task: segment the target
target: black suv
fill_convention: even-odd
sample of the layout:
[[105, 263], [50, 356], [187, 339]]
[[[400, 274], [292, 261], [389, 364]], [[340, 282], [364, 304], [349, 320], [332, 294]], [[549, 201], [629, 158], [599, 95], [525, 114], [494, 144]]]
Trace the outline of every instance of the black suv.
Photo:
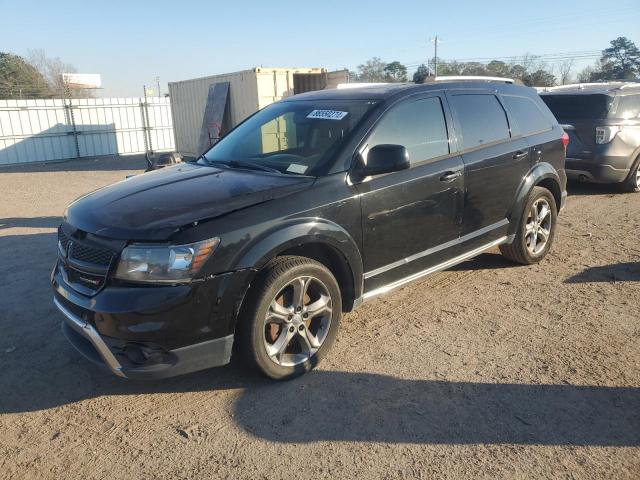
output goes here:
[[625, 191], [634, 192], [640, 191], [640, 83], [611, 83], [581, 84], [550, 88], [540, 94], [542, 98], [568, 133], [570, 137], [566, 163], [568, 177], [587, 182], [608, 183], [618, 183]]
[[59, 230], [58, 259], [51, 276], [55, 303], [65, 317], [63, 329], [70, 342], [87, 357], [125, 378], [160, 378], [228, 363], [234, 345], [243, 357], [273, 379], [289, 378], [309, 370], [328, 352], [336, 336], [342, 314], [370, 298], [499, 246], [504, 256], [526, 265], [542, 260], [553, 244], [557, 214], [566, 199], [564, 165], [567, 137], [535, 90], [507, 83], [454, 81], [419, 85], [399, 84], [305, 93], [268, 106], [243, 122], [194, 163], [186, 163], [139, 175], [84, 196], [68, 207]]

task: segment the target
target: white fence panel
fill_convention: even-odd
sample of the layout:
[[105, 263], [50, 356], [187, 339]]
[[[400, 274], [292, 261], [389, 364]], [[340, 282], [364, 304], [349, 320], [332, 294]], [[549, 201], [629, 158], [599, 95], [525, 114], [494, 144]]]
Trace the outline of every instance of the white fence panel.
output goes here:
[[64, 159], [92, 156], [143, 153], [149, 150], [158, 151], [170, 151], [175, 149], [170, 102], [168, 98], [134, 98], [99, 98], [64, 100], [60, 99], [24, 100], [0, 100], [0, 165]]

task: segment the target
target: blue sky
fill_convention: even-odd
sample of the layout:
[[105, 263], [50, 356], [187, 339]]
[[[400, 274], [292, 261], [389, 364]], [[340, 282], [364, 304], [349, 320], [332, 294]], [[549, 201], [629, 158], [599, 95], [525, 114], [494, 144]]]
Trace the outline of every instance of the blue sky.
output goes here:
[[[599, 50], [607, 47], [610, 40], [618, 36], [627, 36], [640, 46], [640, 0], [621, 0], [615, 4], [594, 0], [542, 1], [446, 2], [372, 0], [359, 2], [325, 0], [318, 2], [265, 0], [261, 1], [119, 1], [98, 2], [67, 0], [43, 2], [31, 0], [0, 0], [0, 50], [25, 55], [29, 49], [44, 49], [47, 55], [72, 63], [81, 73], [101, 73], [103, 77], [103, 96], [140, 95], [143, 83], [151, 84], [158, 75], [166, 91], [166, 82], [251, 68], [255, 66], [353, 68], [374, 55], [386, 61], [398, 60], [408, 65], [417, 65], [433, 54], [429, 38], [438, 33], [442, 39], [439, 55], [446, 59], [464, 59]], [[588, 59], [576, 64], [580, 67], [595, 60]]]

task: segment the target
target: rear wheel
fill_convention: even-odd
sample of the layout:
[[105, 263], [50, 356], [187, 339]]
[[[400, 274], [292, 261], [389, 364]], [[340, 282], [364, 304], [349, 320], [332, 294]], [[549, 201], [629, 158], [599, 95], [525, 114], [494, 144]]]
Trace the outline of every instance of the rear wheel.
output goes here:
[[622, 183], [622, 187], [624, 191], [629, 192], [640, 192], [640, 159], [635, 162], [635, 163], [631, 170], [629, 175], [626, 180]]
[[273, 379], [290, 379], [305, 373], [319, 363], [331, 346], [338, 330], [342, 312], [342, 306], [339, 286], [330, 271], [320, 263], [304, 257], [287, 256], [278, 258], [266, 266], [254, 283], [255, 287], [249, 294], [242, 311], [238, 334], [242, 356], [251, 365]]
[[550, 249], [554, 240], [557, 215], [556, 201], [550, 191], [542, 187], [533, 187], [524, 209], [514, 241], [510, 244], [500, 245], [501, 253], [507, 258], [513, 261], [524, 264], [532, 264], [541, 261], [546, 255]]

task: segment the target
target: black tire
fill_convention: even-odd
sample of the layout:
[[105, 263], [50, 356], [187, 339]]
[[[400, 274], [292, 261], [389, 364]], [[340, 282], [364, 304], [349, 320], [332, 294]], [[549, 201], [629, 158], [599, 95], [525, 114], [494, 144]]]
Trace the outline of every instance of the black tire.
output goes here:
[[635, 161], [635, 162], [627, 178], [621, 185], [622, 191], [632, 193], [635, 192], [640, 192], [640, 158]]
[[[542, 187], [535, 186], [531, 191], [528, 198], [522, 213], [515, 237], [514, 241], [509, 244], [504, 244], [500, 246], [500, 250], [503, 256], [515, 262], [527, 265], [540, 262], [548, 253], [554, 241], [555, 235], [557, 216], [557, 206], [554, 197], [550, 191]], [[535, 203], [543, 204], [544, 201], [550, 208], [548, 229], [549, 233], [545, 244], [541, 246], [540, 251], [530, 250], [531, 239], [527, 232], [527, 227], [532, 209]]]
[[[320, 263], [305, 257], [293, 256], [277, 257], [264, 267], [253, 282], [241, 309], [236, 336], [238, 352], [246, 363], [271, 378], [277, 380], [288, 380], [304, 374], [316, 366], [331, 348], [338, 331], [342, 313], [342, 300], [338, 283], [330, 271]], [[296, 328], [303, 326], [298, 323], [287, 350], [299, 348], [301, 352], [295, 355], [309, 355], [308, 359], [293, 365], [280, 365], [280, 358], [272, 359], [267, 351], [268, 336], [273, 324], [265, 325], [267, 313], [271, 311], [272, 302], [277, 300], [279, 294], [298, 278], [310, 278], [317, 287], [328, 294], [331, 311], [319, 319], [328, 324], [325, 329], [324, 339], [315, 353], [303, 352], [302, 348], [306, 343], [295, 344], [295, 342], [304, 342], [302, 335]], [[274, 345], [284, 330], [292, 328], [296, 321], [301, 323], [303, 312], [298, 315], [291, 315], [294, 319], [275, 327], [279, 329], [273, 336], [279, 337], [270, 345]], [[308, 328], [310, 332], [315, 319], [310, 319]], [[311, 302], [311, 293], [307, 296]], [[288, 358], [293, 355], [285, 353]]]

